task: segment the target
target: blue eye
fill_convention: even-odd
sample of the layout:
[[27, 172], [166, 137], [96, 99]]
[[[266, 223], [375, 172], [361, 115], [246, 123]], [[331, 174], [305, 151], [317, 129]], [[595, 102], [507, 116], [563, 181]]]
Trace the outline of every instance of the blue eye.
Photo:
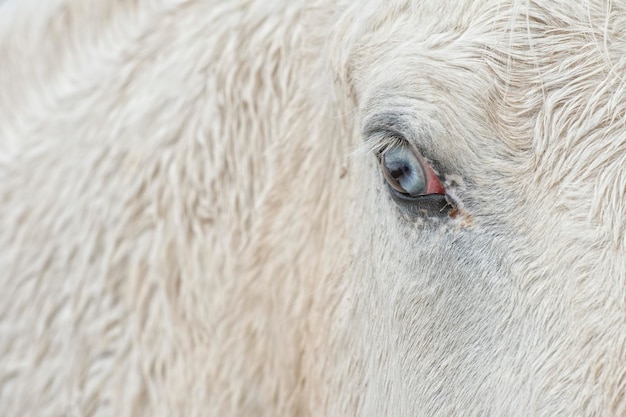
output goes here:
[[416, 197], [433, 194], [445, 194], [443, 187], [441, 183], [432, 169], [424, 159], [407, 142], [403, 142], [392, 146], [383, 151], [379, 157], [384, 176], [389, 185], [397, 192], [406, 197]]
[[426, 187], [426, 178], [420, 162], [414, 153], [407, 146], [398, 145], [386, 150], [383, 154], [381, 162], [384, 175], [390, 186], [400, 193], [412, 196], [423, 194]]

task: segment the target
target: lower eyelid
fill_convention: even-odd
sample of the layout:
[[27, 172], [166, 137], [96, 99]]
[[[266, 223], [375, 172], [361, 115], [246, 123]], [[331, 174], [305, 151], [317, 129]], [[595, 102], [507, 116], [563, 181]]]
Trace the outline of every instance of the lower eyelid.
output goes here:
[[409, 198], [401, 195], [389, 187], [393, 198], [398, 204], [401, 209], [408, 212], [410, 215], [420, 217], [437, 217], [439, 218], [447, 216], [453, 207], [449, 202], [445, 195], [439, 194], [433, 194], [425, 195], [414, 198]]

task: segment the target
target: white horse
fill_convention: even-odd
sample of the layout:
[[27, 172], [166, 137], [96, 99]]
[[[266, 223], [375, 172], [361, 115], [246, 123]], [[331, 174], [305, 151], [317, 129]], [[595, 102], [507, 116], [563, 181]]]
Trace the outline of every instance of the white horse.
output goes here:
[[626, 412], [626, 1], [470, 0], [310, 0], [4, 0], [0, 10], [0, 416], [551, 416], [625, 416]]

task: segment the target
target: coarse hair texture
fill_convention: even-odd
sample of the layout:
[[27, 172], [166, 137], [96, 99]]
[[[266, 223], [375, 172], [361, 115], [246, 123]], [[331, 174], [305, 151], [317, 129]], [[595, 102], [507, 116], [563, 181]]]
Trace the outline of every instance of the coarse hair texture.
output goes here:
[[[0, 0], [0, 389], [0, 415], [13, 416], [488, 416], [626, 416], [626, 53], [626, 5], [625, 1], [416, 0], [206, 0]], [[406, 143], [422, 155], [444, 186], [446, 206], [436, 213], [397, 197], [386, 185], [375, 153]]]

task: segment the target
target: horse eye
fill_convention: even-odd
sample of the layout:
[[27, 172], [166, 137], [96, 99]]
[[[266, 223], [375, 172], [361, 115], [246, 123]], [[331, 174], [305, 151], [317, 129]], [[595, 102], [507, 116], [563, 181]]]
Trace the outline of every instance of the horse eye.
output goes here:
[[443, 187], [441, 183], [432, 169], [422, 156], [417, 153], [411, 146], [404, 142], [392, 146], [384, 150], [379, 156], [381, 166], [385, 179], [392, 188], [404, 197], [412, 198], [426, 195], [437, 194], [445, 194]]

